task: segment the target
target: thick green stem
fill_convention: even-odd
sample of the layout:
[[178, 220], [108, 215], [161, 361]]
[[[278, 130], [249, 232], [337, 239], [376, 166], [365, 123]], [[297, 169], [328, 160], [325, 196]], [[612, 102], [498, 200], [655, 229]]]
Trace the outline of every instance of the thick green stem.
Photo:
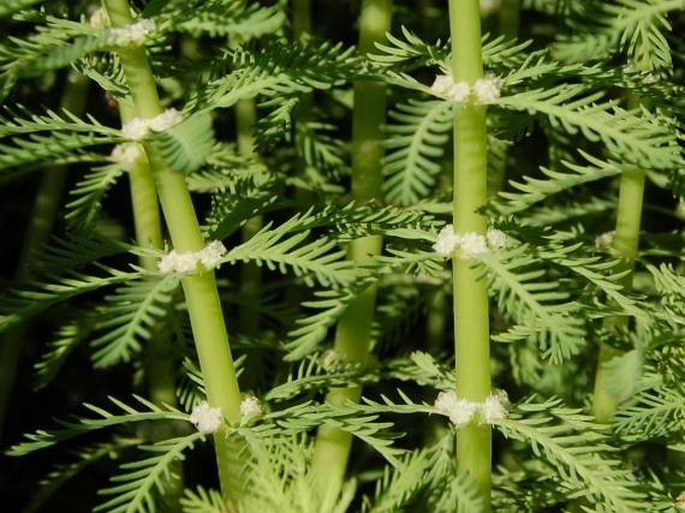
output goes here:
[[[357, 81], [354, 85], [352, 188], [352, 198], [359, 203], [381, 198], [382, 170], [382, 160], [384, 155], [382, 125], [385, 119], [386, 89], [385, 84], [369, 81]], [[322, 426], [317, 435], [311, 471], [316, 478], [320, 497], [326, 501], [330, 500], [338, 494], [342, 485], [352, 442], [350, 433], [328, 426]], [[376, 287], [372, 286], [362, 293], [348, 308], [338, 322], [334, 348], [342, 360], [364, 363], [368, 360], [372, 326], [375, 307]], [[390, 28], [391, 16], [391, 0], [363, 0], [360, 21], [360, 53], [364, 54], [374, 49], [374, 42], [382, 40]], [[382, 241], [380, 236], [369, 236], [353, 241], [348, 249], [348, 258], [363, 265], [381, 253]], [[340, 406], [347, 400], [359, 402], [361, 390], [358, 386], [341, 389], [332, 389], [327, 396], [327, 402]]]
[[[480, 272], [473, 267], [473, 261], [456, 256], [453, 261], [455, 349], [457, 372], [457, 392], [459, 397], [475, 402], [483, 402], [491, 392], [488, 301], [485, 282], [478, 278]], [[456, 110], [454, 122], [454, 195], [453, 222], [455, 234], [471, 232], [486, 235], [487, 219], [476, 211], [487, 202], [487, 169], [486, 114], [484, 105], [466, 104]], [[471, 84], [483, 76], [481, 49], [480, 13], [478, 0], [450, 0], [449, 5], [452, 46], [453, 75], [455, 82], [465, 81]], [[458, 471], [469, 474], [476, 484], [484, 503], [483, 512], [490, 512], [491, 466], [491, 428], [487, 425], [471, 424], [459, 431], [457, 438]]]
[[[49, 239], [54, 223], [66, 180], [67, 168], [63, 166], [57, 166], [42, 173], [29, 222], [20, 253], [14, 278], [15, 283], [21, 283], [29, 278], [28, 266], [32, 253]], [[6, 415], [11, 398], [21, 354], [22, 343], [25, 337], [26, 331], [24, 326], [20, 325], [7, 331], [0, 345], [0, 439], [4, 428]], [[78, 116], [84, 111], [87, 97], [87, 80], [81, 75], [71, 71], [67, 77], [63, 94], [59, 105]]]
[[[207, 392], [207, 401], [211, 406], [220, 408], [229, 422], [236, 424], [240, 421], [240, 404], [241, 398], [215, 279], [214, 272], [208, 271], [183, 278], [182, 283], [194, 337]], [[204, 248], [205, 244], [183, 173], [172, 171], [153, 145], [146, 144], [145, 148], [155, 181], [158, 195], [174, 248], [178, 252], [195, 252]], [[134, 104], [136, 115], [143, 119], [157, 116], [163, 111], [144, 47], [125, 47], [118, 50]], [[234, 503], [243, 486], [234, 480], [236, 470], [231, 458], [235, 443], [228, 437], [225, 429], [220, 429], [214, 436], [222, 492], [228, 501]], [[118, 28], [133, 23], [128, 0], [103, 0], [112, 24]]]
[[[623, 277], [621, 285], [628, 291], [632, 286], [633, 270], [638, 251], [645, 182], [645, 174], [643, 170], [634, 169], [623, 171], [620, 181], [619, 201], [615, 232], [612, 244], [612, 252], [621, 259], [623, 269], [630, 272]], [[597, 422], [604, 423], [610, 422], [619, 405], [620, 399], [612, 390], [616, 388], [609, 385], [610, 376], [607, 365], [614, 359], [623, 355], [622, 351], [602, 342], [600, 346], [599, 358], [595, 380], [593, 411]], [[604, 328], [611, 331], [620, 331], [628, 328], [628, 318], [624, 316], [618, 317], [608, 317], [604, 322]]]

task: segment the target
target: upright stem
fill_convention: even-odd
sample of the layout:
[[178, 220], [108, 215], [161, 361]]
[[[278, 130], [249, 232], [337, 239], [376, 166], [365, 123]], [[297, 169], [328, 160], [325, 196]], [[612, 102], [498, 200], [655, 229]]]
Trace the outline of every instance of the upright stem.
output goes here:
[[[214, 274], [211, 270], [183, 278], [182, 283], [194, 337], [207, 392], [208, 403], [214, 407], [219, 407], [230, 423], [238, 423], [240, 419], [240, 404], [241, 398]], [[195, 252], [204, 248], [205, 244], [183, 173], [173, 172], [153, 145], [145, 144], [145, 148], [154, 178], [158, 195], [174, 248], [179, 252]], [[162, 110], [154, 80], [144, 47], [125, 47], [118, 50], [130, 90], [137, 116], [144, 119], [159, 115]], [[231, 460], [235, 448], [225, 429], [220, 429], [214, 436], [222, 492], [228, 501], [234, 504], [241, 489], [240, 483], [235, 481], [235, 460]], [[134, 21], [127, 0], [103, 0], [114, 27], [126, 26]]]
[[518, 37], [520, 24], [520, 4], [521, 0], [502, 0], [499, 15], [499, 30], [502, 35], [509, 39], [512, 39]]
[[[67, 170], [66, 166], [57, 166], [46, 170], [42, 173], [29, 222], [19, 256], [14, 281], [20, 283], [29, 278], [28, 266], [32, 252], [48, 241], [54, 225], [56, 215], [65, 185]], [[25, 333], [25, 326], [19, 325], [7, 331], [0, 346], [0, 439], [4, 430], [6, 414], [11, 398], [21, 354], [22, 343]], [[84, 112], [87, 95], [87, 79], [78, 73], [70, 72], [67, 77], [60, 105], [77, 116]]]
[[[385, 119], [386, 88], [383, 83], [359, 80], [354, 84], [352, 197], [355, 201], [366, 202], [381, 197], [383, 145], [382, 125]], [[339, 493], [344, 477], [352, 441], [351, 434], [329, 426], [322, 426], [317, 435], [311, 471], [316, 478], [320, 497], [326, 502]], [[364, 363], [368, 360], [372, 324], [375, 310], [376, 286], [370, 286], [354, 301], [340, 318], [336, 331], [335, 348], [340, 358], [346, 361]], [[390, 28], [391, 16], [391, 0], [363, 0], [360, 21], [360, 35], [359, 52], [364, 54], [372, 50], [374, 42], [382, 40]], [[348, 258], [363, 265], [381, 253], [382, 241], [380, 236], [368, 236], [353, 241], [348, 250]], [[341, 405], [348, 400], [358, 402], [361, 394], [360, 386], [330, 390], [326, 399], [330, 404]]]
[[298, 40], [304, 33], [311, 33], [312, 28], [311, 23], [311, 0], [293, 0], [293, 14], [292, 18], [293, 32]]
[[[621, 270], [629, 271], [622, 279], [621, 284], [627, 291], [632, 288], [633, 271], [638, 252], [645, 183], [645, 172], [641, 169], [630, 169], [623, 172], [620, 177], [619, 200], [614, 238], [612, 244], [612, 252], [621, 259]], [[622, 356], [623, 351], [601, 342], [595, 382], [593, 410], [597, 422], [604, 423], [609, 423], [619, 406], [620, 398], [612, 391], [615, 387], [610, 386], [609, 379], [608, 364], [615, 358]], [[626, 329], [628, 325], [628, 318], [623, 316], [605, 318], [603, 325], [606, 330], [613, 331], [620, 331]], [[632, 95], [629, 99], [629, 106], [636, 107], [640, 102]]]
[[[147, 159], [138, 157], [132, 165], [129, 172], [131, 202], [136, 239], [137, 243], [142, 247], [161, 250], [163, 246], [162, 227], [157, 196], [153, 176]], [[145, 365], [150, 399], [157, 404], [166, 404], [173, 407], [177, 404], [175, 389], [175, 364], [169, 338], [163, 334], [156, 334], [151, 338], [145, 350]], [[139, 260], [140, 266], [149, 271], [157, 271], [157, 259], [150, 256], [140, 256]], [[126, 123], [135, 117], [134, 108], [121, 104], [119, 108], [122, 124]], [[152, 439], [158, 439], [164, 436], [164, 430], [160, 434], [152, 433]]]
[[[260, 296], [262, 278], [261, 267], [252, 262], [246, 262], [241, 268], [241, 292], [248, 301], [246, 305], [241, 307], [239, 318], [241, 332], [247, 335], [254, 336], [258, 331], [258, 313], [254, 306]], [[242, 100], [236, 106], [236, 117], [238, 150], [241, 155], [247, 157], [254, 157], [254, 136], [253, 132], [257, 115], [254, 100]], [[263, 228], [263, 219], [261, 215], [249, 219], [242, 227], [241, 237], [243, 241], [247, 241]]]
[[[474, 262], [454, 256], [453, 265], [455, 348], [457, 372], [457, 392], [460, 398], [475, 402], [483, 402], [491, 392], [488, 302], [485, 282], [479, 279], [479, 271], [472, 266]], [[485, 107], [468, 103], [457, 109], [454, 120], [454, 189], [453, 222], [455, 234], [471, 232], [486, 235], [487, 219], [476, 211], [485, 204], [487, 199], [487, 177], [486, 116]], [[481, 49], [480, 13], [478, 0], [450, 0], [449, 7], [452, 42], [452, 63], [454, 81], [473, 83], [483, 76]], [[459, 431], [457, 438], [458, 470], [469, 474], [476, 484], [483, 499], [483, 512], [490, 512], [491, 466], [491, 430], [489, 426], [471, 424]]]

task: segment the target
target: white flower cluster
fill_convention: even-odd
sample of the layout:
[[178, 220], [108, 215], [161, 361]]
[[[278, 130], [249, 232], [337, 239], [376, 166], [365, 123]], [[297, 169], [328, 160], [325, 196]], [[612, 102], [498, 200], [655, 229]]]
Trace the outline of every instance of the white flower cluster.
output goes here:
[[123, 46], [140, 45], [144, 44], [147, 38], [156, 28], [154, 20], [148, 19], [144, 19], [124, 27], [110, 29], [108, 33], [113, 44], [117, 46]]
[[340, 354], [336, 350], [332, 349], [328, 349], [323, 353], [319, 356], [318, 361], [319, 365], [328, 372], [333, 372], [339, 369], [343, 364], [343, 360]]
[[261, 417], [263, 413], [263, 408], [260, 400], [253, 395], [249, 395], [242, 400], [240, 404], [240, 414], [242, 423], [249, 423]]
[[124, 168], [129, 169], [134, 165], [139, 158], [143, 156], [144, 152], [141, 146], [137, 144], [127, 143], [123, 143], [115, 146], [111, 152], [110, 157], [120, 163]]
[[106, 27], [109, 23], [109, 18], [106, 10], [102, 7], [98, 7], [92, 11], [92, 13], [89, 18], [89, 25], [93, 28], [97, 29]]
[[595, 246], [597, 250], [604, 251], [609, 250], [613, 244], [614, 239], [615, 235], [615, 231], [610, 231], [602, 234], [596, 237], [595, 242]]
[[148, 136], [150, 132], [161, 132], [173, 127], [183, 121], [183, 117], [181, 113], [175, 109], [171, 108], [166, 110], [157, 116], [147, 119], [134, 118], [127, 123], [122, 127], [122, 131], [125, 138], [135, 141], [141, 140]]
[[680, 511], [685, 511], [685, 491], [684, 491], [679, 494], [677, 498], [675, 499], [674, 504], [675, 509], [679, 510]]
[[189, 420], [197, 429], [200, 433], [207, 434], [213, 433], [219, 429], [223, 421], [223, 416], [220, 409], [212, 407], [205, 401], [203, 401], [195, 406], [192, 411]]
[[486, 236], [472, 232], [468, 232], [461, 234], [456, 234], [452, 225], [448, 223], [439, 233], [433, 248], [437, 253], [446, 258], [451, 257], [456, 250], [459, 250], [461, 258], [475, 258], [491, 249], [500, 249], [505, 247], [507, 242], [506, 234], [500, 230], [496, 229], [488, 229]]
[[451, 100], [451, 101], [465, 104], [473, 94], [479, 103], [484, 104], [491, 103], [500, 97], [500, 93], [503, 83], [502, 79], [492, 76], [478, 79], [473, 85], [463, 81], [455, 83], [451, 75], [437, 75], [431, 87], [431, 91], [434, 95]]
[[489, 396], [481, 403], [474, 402], [459, 398], [455, 391], [444, 391], [439, 393], [434, 403], [434, 407], [437, 412], [448, 417], [453, 424], [459, 428], [466, 426], [478, 415], [478, 421], [487, 424], [492, 424], [507, 418], [508, 410], [510, 404], [506, 392], [502, 390], [498, 390]]
[[202, 264], [203, 268], [207, 270], [216, 268], [220, 266], [222, 257], [227, 253], [227, 250], [221, 241], [212, 241], [203, 249], [197, 252], [179, 253], [173, 250], [162, 258], [157, 266], [161, 272], [166, 274], [173, 273], [179, 273], [186, 274], [198, 271], [198, 264]]

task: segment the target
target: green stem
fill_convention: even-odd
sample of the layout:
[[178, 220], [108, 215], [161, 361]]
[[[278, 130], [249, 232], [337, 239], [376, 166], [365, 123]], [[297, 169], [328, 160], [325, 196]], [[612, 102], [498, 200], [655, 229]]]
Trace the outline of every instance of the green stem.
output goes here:
[[[643, 204], [645, 181], [645, 172], [640, 169], [631, 169], [623, 172], [620, 178], [619, 200], [615, 233], [612, 244], [612, 252], [621, 259], [622, 270], [630, 272], [622, 278], [621, 284], [627, 291], [632, 288], [633, 271], [638, 252], [639, 238]], [[611, 378], [608, 369], [608, 364], [615, 358], [623, 356], [623, 352], [605, 343], [601, 343], [595, 381], [593, 411], [597, 422], [604, 423], [610, 422], [619, 405], [620, 399], [612, 390], [609, 382]], [[628, 328], [628, 318], [624, 316], [606, 318], [603, 325], [606, 330], [618, 332]]]
[[[207, 401], [211, 406], [219, 408], [231, 424], [239, 424], [241, 397], [218, 293], [214, 272], [207, 271], [183, 278], [182, 284], [207, 393]], [[179, 252], [195, 252], [204, 248], [205, 244], [183, 173], [178, 173], [171, 170], [154, 146], [146, 144], [145, 148], [154, 178], [158, 195], [174, 248]], [[137, 117], [144, 119], [159, 115], [163, 110], [160, 103], [154, 79], [144, 47], [125, 47], [118, 50], [129, 87]], [[214, 435], [221, 488], [228, 502], [234, 503], [243, 486], [233, 480], [237, 471], [231, 458], [236, 445], [227, 435], [226, 429], [222, 428]], [[120, 27], [133, 23], [128, 0], [103, 0], [113, 26]]]
[[[457, 371], [457, 392], [459, 397], [475, 402], [483, 402], [491, 392], [488, 299], [485, 282], [479, 278], [479, 270], [473, 267], [473, 262], [456, 256], [453, 260], [453, 271], [455, 348]], [[454, 193], [453, 222], [455, 234], [471, 232], [486, 235], [487, 219], [476, 211], [487, 202], [487, 167], [486, 114], [484, 105], [466, 104], [456, 110], [454, 122]], [[481, 49], [480, 13], [478, 0], [450, 0], [449, 5], [452, 46], [453, 75], [455, 82], [465, 81], [471, 84], [483, 76]], [[490, 512], [491, 466], [491, 426], [471, 424], [459, 431], [457, 438], [458, 471], [471, 475], [483, 499], [483, 512]]]
[[[28, 267], [32, 253], [43, 244], [47, 242], [54, 226], [56, 215], [63, 192], [67, 174], [67, 166], [59, 166], [46, 170], [42, 173], [29, 222], [20, 252], [14, 279], [17, 284], [30, 278]], [[26, 333], [25, 326], [17, 326], [7, 332], [0, 346], [0, 439], [5, 425], [6, 415], [12, 395], [18, 366], [20, 361], [22, 344]], [[81, 75], [71, 71], [67, 77], [65, 87], [59, 105], [78, 116], [84, 112], [87, 95], [87, 80]]]
[[[241, 266], [241, 292], [247, 303], [241, 307], [239, 313], [240, 331], [249, 336], [254, 336], [258, 333], [259, 323], [258, 313], [255, 306], [261, 294], [262, 273], [261, 267], [249, 261]], [[253, 132], [257, 117], [255, 104], [253, 100], [242, 100], [236, 106], [237, 143], [239, 152], [242, 156], [251, 157], [255, 156], [254, 147], [254, 136]], [[242, 228], [241, 237], [243, 241], [247, 241], [263, 228], [263, 216], [255, 216], [247, 221]]]
[[[386, 87], [383, 83], [361, 80], [354, 83], [354, 99], [352, 156], [352, 198], [360, 203], [382, 198], [382, 161], [384, 154], [382, 125], [385, 119]], [[352, 439], [350, 434], [329, 426], [322, 426], [317, 435], [311, 471], [316, 478], [320, 497], [326, 502], [337, 496], [341, 488], [350, 452]], [[335, 349], [342, 360], [365, 363], [368, 359], [377, 288], [371, 285], [348, 308], [338, 322], [335, 340]], [[383, 40], [386, 32], [391, 28], [391, 0], [363, 0], [361, 13], [359, 53], [364, 54], [374, 49], [374, 42]], [[348, 259], [362, 264], [370, 262], [382, 251], [382, 240], [380, 236], [368, 236], [353, 241], [348, 250]], [[359, 402], [361, 392], [360, 386], [341, 389], [332, 389], [325, 398], [330, 404], [341, 405], [347, 401]]]
[[[142, 156], [134, 161], [129, 171], [131, 203], [137, 244], [142, 247], [163, 250], [162, 226], [153, 176], [147, 159]], [[154, 334], [145, 347], [145, 357], [144, 364], [149, 395], [150, 399], [156, 404], [177, 407], [176, 390], [176, 363], [168, 332], [162, 331]], [[145, 425], [146, 438], [155, 441], [166, 439], [179, 434], [176, 425], [154, 423]], [[174, 471], [177, 477], [170, 484], [166, 499], [167, 504], [173, 504], [177, 507], [177, 501], [183, 490], [182, 465], [178, 461]], [[140, 256], [139, 263], [145, 269], [153, 272], [157, 270], [157, 258], [150, 256]], [[122, 124], [126, 123], [135, 117], [134, 109], [122, 103], [119, 107]]]
[[293, 15], [292, 20], [293, 32], [298, 40], [303, 34], [311, 33], [312, 29], [311, 18], [311, 0], [293, 0]]
[[502, 0], [502, 2], [499, 13], [499, 32], [508, 39], [518, 38], [520, 25], [520, 0]]

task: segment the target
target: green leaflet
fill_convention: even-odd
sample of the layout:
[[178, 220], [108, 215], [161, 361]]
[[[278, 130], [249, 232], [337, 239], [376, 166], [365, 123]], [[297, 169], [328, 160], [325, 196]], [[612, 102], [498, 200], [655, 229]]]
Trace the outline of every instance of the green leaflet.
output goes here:
[[192, 173], [202, 166], [212, 152], [215, 143], [211, 115], [207, 112], [199, 112], [189, 116], [180, 123], [155, 135], [151, 142], [156, 146], [167, 163], [173, 171], [184, 173]]

